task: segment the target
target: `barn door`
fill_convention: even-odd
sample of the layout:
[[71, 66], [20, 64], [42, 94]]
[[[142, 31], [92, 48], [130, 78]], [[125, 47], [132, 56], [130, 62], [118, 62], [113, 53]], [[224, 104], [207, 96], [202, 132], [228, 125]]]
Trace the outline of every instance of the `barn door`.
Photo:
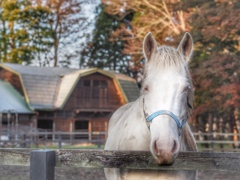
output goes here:
[[106, 80], [92, 79], [85, 79], [87, 80], [83, 80], [81, 85], [77, 94], [77, 98], [78, 105], [87, 108], [107, 108], [108, 104], [108, 87], [107, 82]]
[[96, 100], [96, 104], [98, 104], [98, 107], [103, 108], [107, 107], [108, 96], [107, 87], [107, 82], [104, 80], [93, 80], [93, 98]]
[[76, 135], [75, 136], [76, 139], [88, 139], [88, 135], [87, 133], [89, 130], [89, 121], [87, 120], [76, 120], [74, 125], [75, 129], [75, 132], [82, 132], [82, 134]]

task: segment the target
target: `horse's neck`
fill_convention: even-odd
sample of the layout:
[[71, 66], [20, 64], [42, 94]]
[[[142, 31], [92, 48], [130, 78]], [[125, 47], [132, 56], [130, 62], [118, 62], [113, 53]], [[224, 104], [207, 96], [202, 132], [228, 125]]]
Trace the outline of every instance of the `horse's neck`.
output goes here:
[[195, 138], [194, 138], [190, 128], [188, 124], [189, 123], [186, 123], [183, 128], [182, 134], [181, 145], [181, 151], [198, 151], [197, 144], [196, 146]]

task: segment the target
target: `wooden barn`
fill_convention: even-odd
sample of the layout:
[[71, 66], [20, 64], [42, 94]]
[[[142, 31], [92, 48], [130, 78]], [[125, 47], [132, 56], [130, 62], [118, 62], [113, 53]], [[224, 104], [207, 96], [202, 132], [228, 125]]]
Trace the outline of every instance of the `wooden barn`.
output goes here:
[[[16, 64], [6, 63], [0, 63], [0, 83], [6, 84], [11, 87], [21, 100], [22, 105], [28, 110], [20, 116], [18, 122], [19, 124], [28, 122], [30, 124], [35, 128], [52, 131], [77, 132], [87, 132], [106, 131], [108, 126], [109, 119], [111, 115], [117, 108], [126, 103], [136, 100], [139, 95], [139, 89], [135, 80], [125, 75], [111, 71], [106, 71], [95, 68], [78, 70], [78, 69], [44, 67], [28, 66], [24, 66]], [[21, 112], [13, 106], [7, 108], [16, 114]], [[9, 110], [4, 110], [0, 118], [5, 119], [6, 113]], [[7, 103], [1, 100], [0, 101], [0, 105]], [[3, 87], [0, 84], [0, 92]], [[12, 100], [14, 96], [10, 95]]]

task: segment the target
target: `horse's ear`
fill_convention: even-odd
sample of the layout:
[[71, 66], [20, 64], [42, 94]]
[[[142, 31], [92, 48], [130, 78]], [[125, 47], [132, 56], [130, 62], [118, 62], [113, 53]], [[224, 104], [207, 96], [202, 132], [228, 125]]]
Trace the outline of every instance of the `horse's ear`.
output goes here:
[[192, 37], [190, 33], [186, 32], [179, 45], [177, 49], [178, 49], [179, 52], [183, 54], [187, 61], [189, 61], [193, 51], [193, 41]]
[[157, 49], [157, 44], [151, 32], [149, 32], [145, 37], [143, 43], [143, 52], [147, 62], [148, 61], [149, 61], [152, 55]]

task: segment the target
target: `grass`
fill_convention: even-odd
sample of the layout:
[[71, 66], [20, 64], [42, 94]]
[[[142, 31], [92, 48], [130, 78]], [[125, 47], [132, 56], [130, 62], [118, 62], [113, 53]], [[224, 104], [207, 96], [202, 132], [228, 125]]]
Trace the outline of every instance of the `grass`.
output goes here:
[[[233, 148], [232, 144], [224, 144], [214, 143], [213, 145], [212, 143], [212, 147], [209, 143], [207, 147], [207, 144], [198, 144], [198, 151], [201, 152], [240, 152], [240, 148], [239, 147], [237, 148]], [[222, 146], [222, 147], [220, 146], [221, 144]]]

